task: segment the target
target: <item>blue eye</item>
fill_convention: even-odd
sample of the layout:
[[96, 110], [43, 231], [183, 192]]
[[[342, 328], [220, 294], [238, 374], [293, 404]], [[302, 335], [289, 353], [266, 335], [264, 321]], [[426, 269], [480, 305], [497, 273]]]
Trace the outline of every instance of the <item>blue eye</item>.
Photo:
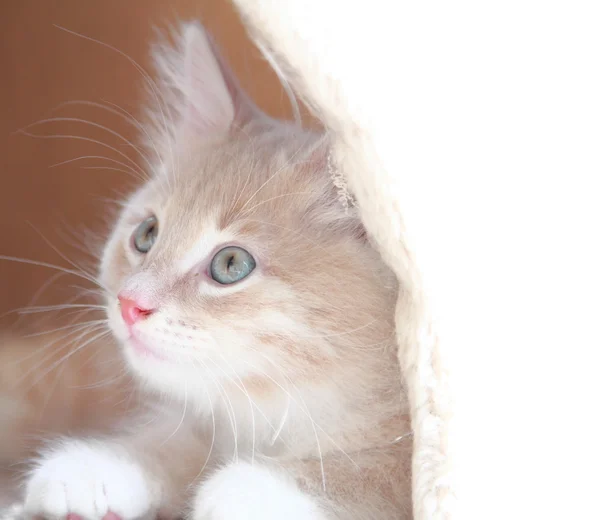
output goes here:
[[256, 268], [256, 263], [252, 255], [242, 248], [233, 246], [229, 246], [222, 249], [216, 253], [211, 262], [210, 269], [210, 276], [217, 282], [224, 285], [232, 284], [245, 278]]
[[158, 222], [155, 216], [151, 216], [142, 222], [135, 230], [132, 237], [132, 242], [136, 250], [141, 253], [147, 253], [153, 245], [156, 239], [158, 232]]

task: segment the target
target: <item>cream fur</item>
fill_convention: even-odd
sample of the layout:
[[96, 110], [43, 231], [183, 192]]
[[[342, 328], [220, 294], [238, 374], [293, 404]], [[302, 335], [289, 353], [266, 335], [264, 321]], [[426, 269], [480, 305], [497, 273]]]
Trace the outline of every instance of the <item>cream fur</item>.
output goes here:
[[[106, 427], [86, 435], [48, 443], [28, 475], [25, 491], [25, 514], [60, 518], [73, 514], [96, 520], [111, 512], [124, 520], [155, 515], [172, 518], [188, 511], [193, 520], [261, 519], [385, 520], [391, 516], [406, 519], [411, 516], [410, 485], [411, 423], [395, 343], [394, 305], [399, 291], [404, 291], [373, 246], [352, 203], [346, 198], [341, 202], [332, 174], [329, 136], [268, 119], [249, 102], [199, 24], [185, 25], [174, 47], [157, 51], [158, 91], [150, 116], [153, 130], [147, 134], [152, 176], [125, 202], [104, 249], [99, 271], [106, 321], [121, 353], [128, 373], [145, 391], [135, 403], [147, 410], [132, 409], [124, 421], [105, 415]], [[255, 261], [255, 270], [239, 282], [224, 286], [211, 276], [211, 261], [220, 249], [233, 246], [245, 248]], [[155, 219], [156, 241], [145, 251], [136, 242], [149, 215]], [[34, 425], [40, 408], [31, 406]], [[127, 480], [133, 493], [122, 493]]]

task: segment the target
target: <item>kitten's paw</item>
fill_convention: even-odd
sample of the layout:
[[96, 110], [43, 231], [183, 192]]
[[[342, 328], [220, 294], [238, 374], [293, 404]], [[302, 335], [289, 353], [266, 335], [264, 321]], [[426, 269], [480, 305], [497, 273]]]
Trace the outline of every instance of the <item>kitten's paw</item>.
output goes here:
[[54, 520], [74, 520], [80, 518], [87, 520], [112, 520], [149, 519], [154, 517], [160, 500], [160, 487], [148, 479], [142, 468], [128, 458], [125, 452], [121, 453], [99, 443], [89, 443], [78, 441], [72, 441], [45, 456], [32, 473], [27, 484], [24, 509], [27, 517], [41, 517]]
[[294, 481], [263, 466], [239, 462], [226, 467], [218, 471], [201, 486], [194, 502], [193, 520], [325, 520], [325, 516], [320, 511], [313, 499], [298, 489]]

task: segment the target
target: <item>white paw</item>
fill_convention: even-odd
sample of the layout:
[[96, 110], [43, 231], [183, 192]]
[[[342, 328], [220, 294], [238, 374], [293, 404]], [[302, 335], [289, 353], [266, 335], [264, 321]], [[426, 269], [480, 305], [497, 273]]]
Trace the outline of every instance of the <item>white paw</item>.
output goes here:
[[72, 518], [81, 517], [86, 520], [114, 520], [118, 518], [123, 520], [152, 518], [159, 504], [160, 498], [160, 489], [147, 478], [142, 468], [128, 458], [126, 453], [117, 451], [100, 443], [90, 443], [79, 441], [70, 441], [44, 456], [37, 468], [31, 474], [27, 484], [24, 509], [27, 516], [40, 516], [47, 519], [65, 519], [68, 514]]
[[279, 473], [262, 466], [239, 462], [228, 466], [218, 471], [201, 486], [194, 502], [193, 520], [324, 520], [325, 518], [312, 498], [300, 491], [292, 480]]

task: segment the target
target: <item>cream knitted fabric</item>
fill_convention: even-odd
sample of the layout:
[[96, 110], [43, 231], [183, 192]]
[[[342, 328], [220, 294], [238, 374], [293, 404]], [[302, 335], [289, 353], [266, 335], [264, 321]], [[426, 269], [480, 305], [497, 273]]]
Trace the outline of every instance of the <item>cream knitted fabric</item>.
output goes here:
[[392, 67], [387, 67], [393, 54], [384, 39], [377, 41], [377, 34], [390, 34], [382, 18], [373, 19], [368, 13], [386, 13], [384, 3], [377, 0], [368, 5], [340, 0], [235, 0], [257, 39], [275, 55], [288, 78], [332, 134], [335, 145], [335, 162], [346, 177], [349, 188], [360, 208], [364, 224], [377, 243], [384, 258], [408, 290], [401, 297], [406, 299], [397, 311], [399, 355], [409, 393], [414, 435], [413, 478], [413, 503], [415, 519], [451, 518], [455, 505], [450, 475], [451, 469], [447, 429], [451, 410], [446, 376], [436, 333], [431, 326], [420, 275], [403, 219], [402, 172], [394, 168], [397, 151], [394, 136], [395, 114], [393, 109], [395, 80]]

